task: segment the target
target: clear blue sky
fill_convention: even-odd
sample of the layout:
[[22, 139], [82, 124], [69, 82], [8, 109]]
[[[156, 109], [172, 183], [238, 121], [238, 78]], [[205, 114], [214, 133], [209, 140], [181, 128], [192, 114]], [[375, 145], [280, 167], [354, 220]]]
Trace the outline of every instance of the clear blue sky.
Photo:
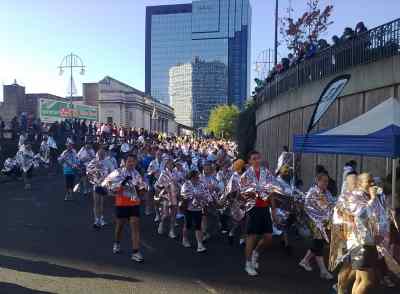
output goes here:
[[[77, 77], [77, 87], [80, 93], [80, 83], [98, 81], [106, 75], [119, 79], [139, 89], [144, 89], [145, 55], [145, 6], [152, 5], [186, 3], [191, 1], [177, 0], [116, 0], [112, 1], [98, 0], [0, 0], [0, 84], [11, 84], [15, 77], [18, 82], [26, 86], [28, 92], [48, 92], [65, 96], [67, 87], [64, 77], [59, 77], [57, 68], [63, 56], [72, 51], [81, 56], [87, 67], [87, 75]], [[330, 28], [327, 38], [334, 34], [340, 34], [345, 26], [353, 26], [362, 19], [369, 28], [381, 24], [399, 17], [400, 0], [371, 1], [361, 0], [320, 0], [324, 4], [331, 3], [335, 6], [333, 19], [335, 23]], [[253, 11], [252, 40], [252, 54], [254, 62], [259, 52], [266, 48], [273, 48], [274, 0], [251, 0]], [[292, 5], [298, 15], [306, 9], [306, 0], [292, 0]], [[280, 0], [282, 14], [286, 9], [290, 0]]]

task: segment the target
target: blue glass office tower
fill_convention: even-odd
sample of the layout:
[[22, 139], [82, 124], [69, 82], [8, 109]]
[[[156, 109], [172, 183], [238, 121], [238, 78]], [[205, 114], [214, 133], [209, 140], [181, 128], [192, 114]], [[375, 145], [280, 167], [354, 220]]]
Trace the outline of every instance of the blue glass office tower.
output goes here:
[[[206, 62], [217, 62], [225, 64], [227, 68], [228, 81], [226, 89], [227, 102], [242, 107], [250, 92], [250, 63], [251, 21], [251, 7], [248, 0], [197, 0], [189, 4], [154, 6], [147, 7], [146, 12], [146, 93], [163, 102], [170, 104], [169, 85], [169, 71], [172, 67], [183, 64], [189, 64], [196, 59]], [[176, 108], [176, 112], [181, 111]]]

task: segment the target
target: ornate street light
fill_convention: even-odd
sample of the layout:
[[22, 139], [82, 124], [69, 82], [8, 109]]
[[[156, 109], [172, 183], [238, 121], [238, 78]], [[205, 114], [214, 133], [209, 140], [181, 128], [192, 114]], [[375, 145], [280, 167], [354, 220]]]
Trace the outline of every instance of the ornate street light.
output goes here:
[[[153, 130], [156, 131], [155, 126], [155, 122], [158, 121], [158, 114], [156, 110], [156, 104], [154, 101], [153, 106], [153, 110], [151, 116], [151, 120], [153, 121], [152, 126], [152, 128], [150, 129], [154, 129]], [[151, 131], [153, 131], [151, 130], [149, 130]]]
[[82, 60], [79, 56], [72, 53], [69, 53], [71, 54], [65, 56], [62, 60], [59, 67], [59, 74], [62, 75], [67, 69], [70, 73], [69, 93], [70, 95], [70, 107], [72, 111], [71, 113], [71, 117], [73, 117], [73, 100], [74, 88], [73, 71], [74, 69], [78, 69], [81, 75], [84, 75], [86, 66], [84, 64]]

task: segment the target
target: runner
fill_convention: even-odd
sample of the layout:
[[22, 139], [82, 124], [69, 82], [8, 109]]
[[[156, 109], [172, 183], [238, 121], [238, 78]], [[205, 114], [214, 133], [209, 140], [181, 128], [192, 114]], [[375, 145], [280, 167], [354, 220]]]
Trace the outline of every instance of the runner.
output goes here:
[[128, 221], [131, 229], [132, 243], [132, 252], [131, 259], [137, 262], [143, 262], [144, 260], [143, 256], [140, 251], [140, 205], [141, 203], [140, 196], [144, 195], [145, 191], [145, 184], [141, 176], [136, 169], [138, 161], [136, 155], [129, 154], [127, 158], [125, 166], [114, 171], [104, 179], [102, 186], [107, 187], [115, 194], [116, 218], [115, 237], [113, 247], [113, 253], [116, 254], [121, 252], [121, 247], [120, 243], [122, 239], [123, 228]]
[[323, 251], [325, 242], [329, 243], [329, 239], [327, 232], [333, 211], [334, 201], [333, 197], [327, 188], [329, 181], [328, 175], [324, 173], [319, 173], [316, 178], [316, 185], [310, 188], [306, 196], [304, 209], [308, 216], [310, 221], [309, 224], [313, 233], [313, 238], [312, 247], [307, 252], [305, 256], [298, 265], [308, 271], [312, 271], [312, 268], [310, 264], [311, 259], [315, 258], [315, 259], [320, 270], [320, 278], [329, 280], [333, 279], [332, 274], [326, 268], [323, 256]]
[[104, 218], [104, 199], [108, 193], [107, 189], [101, 186], [101, 184], [107, 176], [113, 171], [107, 163], [106, 160], [106, 151], [104, 148], [100, 148], [96, 155], [96, 158], [90, 161], [86, 168], [87, 176], [89, 181], [93, 186], [93, 206], [94, 222], [93, 226], [95, 229], [99, 229], [103, 227], [107, 224]]
[[[155, 153], [155, 159], [151, 161], [148, 167], [147, 174], [148, 172], [149, 181], [149, 185], [151, 193], [152, 198], [154, 197], [155, 191], [155, 187], [154, 185], [161, 173], [162, 169], [162, 154], [161, 150], [156, 147], [155, 149], [154, 147]], [[159, 222], [160, 220], [160, 206], [158, 202], [159, 201], [154, 201], [154, 203], [155, 217], [154, 222]]]
[[[245, 270], [250, 276], [254, 276], [258, 275], [257, 269], [259, 268], [258, 259], [263, 250], [271, 245], [273, 228], [272, 227], [272, 222], [269, 208], [271, 203], [269, 198], [268, 187], [274, 180], [272, 173], [266, 168], [261, 166], [261, 154], [257, 151], [252, 151], [249, 155], [250, 168], [241, 176], [241, 192], [247, 201], [246, 205], [247, 217], [247, 232], [245, 254], [246, 259]], [[260, 240], [256, 240], [259, 235]]]
[[73, 147], [74, 147], [72, 140], [68, 138], [66, 144], [67, 149], [63, 151], [61, 155], [59, 156], [58, 161], [63, 167], [63, 173], [65, 178], [66, 192], [65, 201], [69, 201], [73, 200], [73, 191], [75, 179], [76, 174], [79, 167], [79, 162], [76, 151]]
[[25, 190], [30, 190], [31, 188], [31, 180], [34, 167], [38, 167], [38, 163], [35, 159], [35, 156], [32, 150], [32, 146], [30, 142], [28, 140], [24, 140], [18, 151], [16, 155], [16, 161], [19, 166], [19, 167], [22, 172], [22, 174], [24, 182], [24, 186]]
[[240, 176], [244, 173], [245, 169], [245, 161], [241, 159], [237, 159], [233, 164], [233, 173], [226, 186], [223, 197], [221, 197], [220, 201], [221, 205], [225, 205], [229, 210], [231, 215], [232, 221], [232, 226], [229, 232], [229, 243], [233, 244], [234, 240], [235, 232], [240, 226], [241, 230], [241, 236], [239, 241], [240, 245], [245, 244], [245, 203], [242, 198], [240, 192]]
[[86, 174], [86, 170], [87, 166], [91, 160], [92, 160], [96, 157], [96, 153], [93, 148], [91, 144], [87, 141], [83, 147], [81, 148], [77, 154], [78, 159], [80, 164], [80, 179], [79, 183], [80, 191], [83, 195], [83, 196], [87, 196], [89, 193], [89, 185], [88, 180]]
[[379, 189], [375, 184], [371, 175], [367, 173], [363, 173], [358, 178], [358, 189], [354, 191], [349, 195], [345, 206], [346, 210], [354, 219], [354, 224], [353, 228], [355, 236], [353, 244], [350, 250], [351, 265], [352, 269], [356, 271], [356, 279], [353, 285], [352, 294], [362, 294], [369, 293], [377, 285], [376, 269], [379, 256], [377, 246], [384, 249], [387, 245], [387, 237], [389, 233], [389, 225], [387, 219], [386, 213], [382, 204], [379, 199]]
[[182, 187], [181, 193], [183, 200], [182, 209], [185, 210], [185, 224], [183, 228], [182, 235], [183, 235], [182, 242], [183, 246], [187, 248], [192, 247], [189, 240], [188, 231], [194, 229], [197, 242], [197, 252], [201, 253], [207, 250], [203, 243], [202, 221], [203, 215], [203, 211], [207, 206], [209, 202], [208, 194], [206, 188], [202, 182], [201, 183], [199, 172], [195, 170], [191, 170], [188, 175], [188, 179]]
[[358, 185], [357, 178], [357, 173], [354, 171], [349, 171], [344, 179], [344, 185], [345, 189], [339, 197], [334, 208], [332, 223], [331, 238], [330, 250], [329, 267], [330, 271], [334, 271], [338, 267], [340, 267], [337, 283], [334, 286], [338, 294], [343, 294], [347, 293], [347, 290], [351, 284], [355, 279], [355, 271], [352, 269], [350, 259], [350, 250], [356, 241], [354, 231], [354, 225], [352, 217], [347, 211], [348, 199], [352, 192], [356, 190]]
[[213, 163], [210, 161], [206, 160], [203, 165], [203, 173], [200, 177], [201, 182], [203, 183], [206, 188], [208, 200], [208, 205], [203, 208], [202, 227], [203, 236], [203, 240], [206, 241], [210, 239], [212, 235], [208, 231], [209, 214], [211, 210], [215, 209], [218, 200], [223, 192], [223, 184], [221, 185], [218, 181], [216, 177], [215, 169]]
[[[232, 168], [232, 164], [230, 160], [224, 156], [224, 150], [220, 148], [220, 153], [219, 155], [221, 159], [219, 165], [220, 163], [221, 169], [217, 173], [216, 178], [221, 191], [225, 190], [230, 179], [233, 173]], [[230, 211], [230, 206], [222, 205], [218, 211], [220, 225], [222, 234], [227, 234], [229, 231], [229, 225], [231, 212]], [[221, 195], [224, 193], [218, 193]]]
[[168, 236], [173, 239], [176, 239], [175, 229], [178, 201], [178, 185], [177, 181], [178, 179], [174, 177], [173, 168], [174, 170], [174, 163], [172, 158], [169, 157], [164, 160], [165, 167], [161, 173], [155, 184], [156, 194], [159, 199], [160, 204], [161, 208], [161, 215], [160, 222], [158, 226], [158, 234], [162, 235], [164, 233], [164, 229], [165, 223], [168, 218], [170, 219], [169, 232]]

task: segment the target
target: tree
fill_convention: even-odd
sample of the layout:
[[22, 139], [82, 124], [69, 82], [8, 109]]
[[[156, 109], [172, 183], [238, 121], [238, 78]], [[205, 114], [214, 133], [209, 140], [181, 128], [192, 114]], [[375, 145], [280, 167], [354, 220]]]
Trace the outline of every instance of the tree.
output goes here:
[[256, 121], [255, 117], [256, 107], [254, 100], [249, 102], [245, 105], [245, 109], [241, 111], [238, 118], [236, 131], [235, 134], [235, 138], [238, 145], [239, 157], [245, 159], [247, 158], [248, 153], [254, 149], [254, 147], [257, 135]]
[[236, 106], [228, 105], [221, 105], [216, 107], [211, 111], [208, 123], [208, 131], [213, 133], [217, 137], [222, 137], [231, 139], [233, 136], [235, 130], [237, 119], [239, 115], [239, 110]]
[[328, 27], [334, 22], [330, 20], [333, 9], [333, 5], [327, 5], [322, 11], [319, 7], [319, 0], [308, 0], [307, 5], [308, 11], [295, 21], [290, 15], [294, 12], [292, 8], [288, 8], [288, 16], [284, 17], [280, 19], [281, 25], [280, 33], [284, 42], [286, 43], [287, 47], [295, 56], [299, 56], [299, 54], [305, 47], [306, 43], [312, 42], [316, 43], [322, 34], [327, 31]]

